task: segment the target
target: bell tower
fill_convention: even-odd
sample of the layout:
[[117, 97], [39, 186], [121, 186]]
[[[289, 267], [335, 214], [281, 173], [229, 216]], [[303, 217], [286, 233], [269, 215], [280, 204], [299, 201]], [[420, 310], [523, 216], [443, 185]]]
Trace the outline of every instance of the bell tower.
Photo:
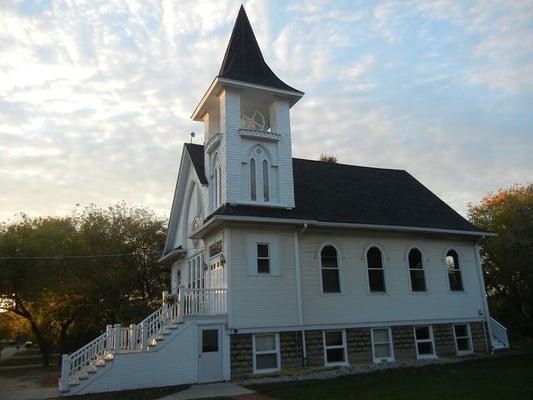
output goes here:
[[225, 54], [220, 70], [192, 115], [194, 121], [203, 121], [205, 129], [205, 168], [209, 189], [209, 213], [226, 203], [251, 206], [293, 208], [294, 202], [290, 118], [290, 108], [305, 94], [289, 86], [279, 79], [265, 62], [243, 6], [241, 5]]

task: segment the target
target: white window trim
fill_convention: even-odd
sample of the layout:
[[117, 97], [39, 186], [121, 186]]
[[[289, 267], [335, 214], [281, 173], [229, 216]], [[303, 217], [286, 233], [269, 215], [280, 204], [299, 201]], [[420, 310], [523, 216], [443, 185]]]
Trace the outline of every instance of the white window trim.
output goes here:
[[[382, 247], [374, 243], [367, 246], [364, 252], [365, 273], [366, 277], [368, 294], [373, 295], [388, 295], [388, 286], [386, 276], [386, 255]], [[383, 277], [384, 281], [385, 291], [372, 291], [370, 287], [369, 270], [383, 270]], [[369, 268], [368, 263], [368, 252], [373, 246], [379, 249], [381, 253], [382, 268]]]
[[[473, 348], [473, 344], [471, 332], [470, 325], [469, 323], [460, 323], [458, 324], [453, 324], [452, 329], [453, 329], [454, 341], [456, 350], [456, 354], [459, 356], [469, 355], [474, 353]], [[465, 351], [459, 351], [457, 342], [458, 336], [457, 338], [455, 328], [456, 326], [460, 326], [462, 325], [466, 325], [467, 331], [467, 337], [458, 337], [461, 338], [468, 338], [469, 345], [470, 349]]]
[[[263, 333], [257, 334], [252, 335], [253, 355], [253, 373], [258, 374], [269, 373], [278, 371], [281, 369], [281, 365], [280, 342], [279, 333]], [[262, 355], [265, 354], [276, 354], [277, 358], [277, 368], [261, 369], [257, 370], [256, 361], [256, 355]], [[256, 351], [256, 336], [272, 336], [273, 334], [275, 337], [275, 350], [263, 351]]]
[[[426, 359], [436, 359], [437, 357], [436, 353], [434, 337], [433, 333], [433, 329], [431, 325], [419, 325], [413, 327], [413, 330], [415, 342], [415, 347], [417, 355], [417, 360]], [[419, 354], [418, 347], [418, 343], [428, 343], [428, 342], [432, 344], [432, 354]], [[429, 333], [430, 339], [417, 339], [416, 334], [416, 328], [429, 328]]]
[[[341, 260], [342, 258], [341, 253], [339, 249], [336, 245], [331, 242], [325, 242], [320, 244], [317, 255], [318, 261], [318, 267], [320, 286], [320, 294], [323, 296], [338, 296], [343, 294], [342, 273], [342, 264]], [[337, 266], [339, 281], [339, 292], [324, 292], [323, 288], [322, 271], [322, 260], [321, 253], [324, 247], [329, 246], [334, 247], [337, 253]], [[328, 269], [334, 269], [332, 268], [325, 268]]]
[[[326, 330], [322, 331], [323, 341], [323, 348], [324, 364], [326, 367], [345, 366], [349, 365], [348, 358], [347, 349], [346, 330]], [[342, 348], [344, 352], [344, 362], [336, 362], [328, 363], [327, 358], [327, 349], [339, 349]], [[330, 346], [326, 347], [326, 332], [338, 332], [341, 332], [343, 344], [341, 345]]]
[[[256, 242], [256, 274], [260, 276], [267, 275], [272, 275], [272, 269], [271, 246], [269, 242]], [[267, 259], [269, 262], [269, 272], [259, 272], [258, 261], [260, 259]], [[266, 245], [268, 249], [268, 257], [260, 257], [258, 251], [258, 246], [261, 245]]]
[[[466, 294], [464, 277], [462, 265], [462, 260], [463, 258], [457, 248], [453, 247], [448, 247], [445, 251], [443, 255], [443, 262], [445, 273], [448, 291], [451, 294], [458, 294], [456, 295]], [[457, 254], [459, 264], [459, 268], [454, 269], [460, 271], [461, 275], [462, 286], [462, 290], [452, 290], [450, 284], [449, 278], [448, 267], [446, 261], [447, 254], [451, 250], [455, 251]]]
[[[384, 362], [395, 362], [394, 350], [394, 346], [393, 342], [392, 331], [390, 327], [377, 327], [371, 329], [371, 340], [372, 350], [373, 362], [377, 364]], [[389, 343], [388, 341], [390, 352], [390, 357], [381, 357], [377, 358], [375, 354], [375, 344], [385, 344], [385, 342], [381, 342], [375, 343], [374, 338], [374, 330], [384, 330], [384, 329], [388, 331], [388, 335]]]
[[[412, 246], [408, 248], [406, 255], [406, 263], [408, 275], [409, 287], [410, 294], [417, 295], [425, 295], [429, 294], [429, 288], [426, 271], [426, 265], [424, 257], [424, 253], [420, 247], [416, 246]], [[422, 262], [422, 270], [424, 274], [425, 291], [414, 291], [413, 288], [411, 276], [411, 270], [409, 260], [409, 255], [412, 249], [416, 249], [421, 252]], [[418, 269], [413, 269], [416, 270]]]

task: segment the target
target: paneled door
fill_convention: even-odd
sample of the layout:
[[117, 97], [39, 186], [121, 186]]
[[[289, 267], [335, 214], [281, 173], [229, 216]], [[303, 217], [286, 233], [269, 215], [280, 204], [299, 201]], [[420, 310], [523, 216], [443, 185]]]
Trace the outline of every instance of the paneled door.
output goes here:
[[213, 326], [199, 326], [198, 330], [199, 334], [198, 368], [198, 379], [199, 383], [215, 382], [223, 380], [223, 368], [222, 345], [222, 326]]

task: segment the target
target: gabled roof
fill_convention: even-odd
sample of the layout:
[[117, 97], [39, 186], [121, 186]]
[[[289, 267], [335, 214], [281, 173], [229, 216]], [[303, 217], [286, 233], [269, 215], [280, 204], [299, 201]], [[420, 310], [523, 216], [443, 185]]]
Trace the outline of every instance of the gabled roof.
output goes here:
[[204, 146], [190, 143], [186, 143], [185, 147], [192, 161], [195, 170], [201, 183], [206, 186], [208, 183], [205, 172], [204, 165]]
[[[366, 225], [411, 227], [473, 232], [480, 231], [407, 172], [402, 170], [365, 167], [293, 158], [293, 168], [295, 199], [295, 209], [289, 209], [259, 206], [237, 205], [226, 204], [216, 211], [216, 215], [312, 220], [322, 222], [362, 224]], [[199, 177], [204, 166], [197, 170]], [[193, 145], [199, 150], [204, 146]]]
[[303, 93], [291, 87], [279, 79], [270, 68], [265, 61], [243, 6], [241, 5], [225, 54], [218, 76], [218, 77], [262, 85], [279, 89], [293, 91]]

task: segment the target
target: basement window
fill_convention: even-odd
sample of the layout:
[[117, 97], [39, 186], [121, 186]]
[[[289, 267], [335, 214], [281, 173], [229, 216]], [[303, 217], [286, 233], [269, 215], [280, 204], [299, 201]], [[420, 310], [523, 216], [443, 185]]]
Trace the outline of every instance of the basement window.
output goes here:
[[453, 326], [457, 353], [459, 355], [464, 355], [471, 354], [473, 351], [472, 340], [471, 335], [470, 328], [469, 324], [457, 324]]
[[415, 326], [414, 329], [416, 346], [417, 356], [418, 359], [431, 359], [436, 358], [433, 334], [431, 326]]
[[392, 342], [392, 337], [390, 328], [376, 328], [371, 330], [371, 334], [373, 355], [374, 363], [389, 362], [394, 361], [393, 349]]
[[346, 347], [345, 331], [323, 331], [324, 356], [325, 360], [325, 366], [334, 366], [345, 365], [347, 364]]
[[253, 367], [254, 373], [264, 373], [278, 371], [280, 368], [280, 351], [279, 334], [275, 333], [276, 334], [265, 334], [253, 335]]

